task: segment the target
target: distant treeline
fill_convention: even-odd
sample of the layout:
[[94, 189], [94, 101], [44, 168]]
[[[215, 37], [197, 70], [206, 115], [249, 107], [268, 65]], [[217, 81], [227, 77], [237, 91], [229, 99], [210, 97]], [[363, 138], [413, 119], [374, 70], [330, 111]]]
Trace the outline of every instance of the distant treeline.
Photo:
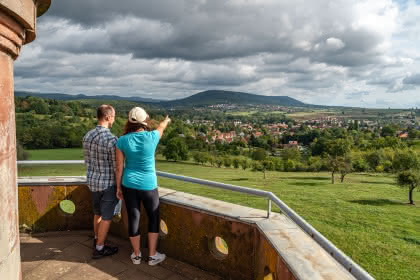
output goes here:
[[[173, 120], [200, 120], [205, 119], [215, 122], [215, 128], [223, 132], [234, 130], [233, 120], [239, 120], [243, 122], [252, 122], [258, 127], [268, 123], [285, 122], [293, 125], [293, 121], [280, 114], [269, 115], [261, 114], [255, 114], [247, 116], [233, 116], [217, 111], [204, 111], [191, 108], [172, 110], [168, 111], [152, 107], [139, 103], [127, 101], [94, 100], [76, 101], [67, 101], [28, 96], [26, 97], [15, 97], [15, 103], [16, 113], [17, 135], [18, 142], [25, 148], [30, 149], [53, 148], [64, 148], [81, 147], [81, 141], [84, 134], [96, 125], [96, 107], [103, 103], [111, 104], [116, 110], [117, 117], [112, 130], [115, 135], [120, 136], [125, 122], [128, 111], [135, 106], [142, 106], [150, 113], [151, 117], [160, 120], [164, 115], [169, 114]], [[207, 126], [194, 125], [188, 126], [183, 122], [179, 122], [177, 126], [194, 129], [203, 132], [207, 132]], [[177, 131], [183, 131], [177, 127]]]
[[[244, 116], [233, 116], [220, 111], [185, 109], [166, 111], [162, 111], [152, 108], [147, 108], [151, 113], [152, 118], [160, 119], [169, 112], [174, 121], [168, 128], [161, 142], [159, 152], [163, 154], [170, 160], [182, 160], [187, 158], [195, 152], [203, 153], [204, 158], [211, 158], [242, 157], [253, 158], [253, 152], [258, 148], [265, 151], [267, 155], [282, 161], [272, 160], [274, 164], [268, 164], [266, 169], [274, 169], [286, 171], [316, 171], [329, 169], [328, 159], [333, 141], [342, 140], [341, 149], [346, 150], [339, 157], [343, 157], [342, 166], [351, 161], [351, 169], [355, 171], [392, 172], [396, 170], [395, 163], [395, 152], [400, 151], [407, 151], [411, 147], [417, 149], [418, 140], [420, 133], [415, 129], [408, 129], [408, 139], [400, 139], [397, 135], [397, 131], [405, 128], [389, 124], [380, 129], [371, 131], [359, 126], [357, 122], [349, 124], [348, 128], [310, 129], [303, 125], [296, 129], [279, 136], [270, 135], [264, 128], [264, 124], [270, 123], [285, 122], [293, 126], [293, 121], [280, 114], [266, 114], [260, 113]], [[101, 101], [95, 103], [78, 101], [60, 101], [35, 97], [15, 98], [16, 107], [17, 139], [24, 148], [28, 149], [81, 147], [84, 134], [96, 125], [96, 107]], [[215, 122], [213, 128], [223, 132], [234, 131], [238, 134], [243, 132], [247, 141], [237, 139], [230, 143], [224, 143], [219, 141], [213, 142], [209, 126], [192, 122], [201, 119], [211, 120]], [[130, 107], [140, 104], [115, 101], [111, 104], [117, 108], [117, 117], [112, 130], [115, 135], [120, 136], [126, 120], [125, 116]], [[233, 120], [252, 123], [253, 128], [262, 131], [263, 136], [255, 137], [253, 132], [233, 125]], [[301, 147], [290, 147], [286, 145], [291, 141], [297, 141]], [[192, 121], [187, 124], [186, 120]]]

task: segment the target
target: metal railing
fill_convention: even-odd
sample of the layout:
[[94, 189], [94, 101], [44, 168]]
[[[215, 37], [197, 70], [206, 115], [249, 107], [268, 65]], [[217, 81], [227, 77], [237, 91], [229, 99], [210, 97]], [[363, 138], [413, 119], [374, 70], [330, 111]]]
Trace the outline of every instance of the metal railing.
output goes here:
[[[160, 171], [157, 171], [157, 176], [178, 180], [232, 191], [263, 197], [268, 199], [268, 203], [267, 218], [269, 218], [271, 213], [272, 202], [279, 207], [283, 214], [287, 215], [291, 220], [310, 236], [339, 263], [357, 279], [362, 280], [374, 280], [374, 278], [339, 249], [325, 237], [308, 223], [285, 203], [274, 194], [271, 192], [234, 185], [221, 183], [212, 181], [174, 174]], [[18, 165], [35, 165], [58, 164], [84, 164], [84, 160], [35, 160], [33, 161], [17, 161]]]

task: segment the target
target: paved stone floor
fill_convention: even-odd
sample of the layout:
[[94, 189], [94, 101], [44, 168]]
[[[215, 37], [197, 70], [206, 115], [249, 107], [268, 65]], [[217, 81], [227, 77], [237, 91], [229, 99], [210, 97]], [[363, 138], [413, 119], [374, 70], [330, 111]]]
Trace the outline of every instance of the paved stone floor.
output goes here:
[[138, 265], [133, 265], [129, 257], [130, 253], [130, 246], [127, 239], [125, 240], [111, 236], [108, 238], [111, 243], [119, 246], [119, 251], [116, 255], [97, 260], [91, 259], [92, 251], [92, 238], [89, 237], [90, 232], [84, 231], [77, 231], [75, 232], [53, 232], [30, 236], [23, 234], [21, 236], [21, 247], [22, 269], [23, 279], [33, 280], [44, 279], [52, 280], [57, 279], [74, 279], [78, 280], [91, 279], [100, 280], [98, 279], [143, 280], [178, 280], [182, 279], [193, 280], [220, 280], [221, 278], [210, 274], [192, 266], [176, 260], [168, 258], [162, 263], [156, 266], [149, 266], [145, 263]]

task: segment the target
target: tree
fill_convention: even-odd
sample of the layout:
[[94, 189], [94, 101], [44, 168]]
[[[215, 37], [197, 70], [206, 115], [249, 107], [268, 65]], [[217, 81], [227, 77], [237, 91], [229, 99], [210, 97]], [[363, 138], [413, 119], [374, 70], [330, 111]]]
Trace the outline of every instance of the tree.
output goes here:
[[200, 153], [202, 158], [201, 157], [201, 162], [204, 166], [207, 162], [210, 162], [212, 157], [206, 152], [202, 152]]
[[214, 166], [215, 164], [215, 160], [214, 156], [210, 155], [208, 155], [208, 160], [207, 160], [211, 166]]
[[386, 125], [388, 126], [384, 126], [381, 131], [381, 135], [382, 137], [391, 136], [395, 136], [396, 132], [396, 131], [395, 127], [394, 127], [390, 125]]
[[218, 168], [222, 168], [221, 167], [223, 164], [223, 160], [219, 157], [218, 156], [215, 160], [216, 165]]
[[353, 169], [357, 172], [365, 172], [369, 170], [369, 166], [365, 159], [365, 153], [358, 151], [352, 151], [351, 158], [352, 156], [352, 161]]
[[240, 163], [241, 166], [243, 170], [247, 170], [245, 169], [249, 168], [249, 160], [245, 158], [246, 159], [241, 160]]
[[225, 157], [223, 160], [223, 164], [226, 168], [230, 168], [232, 164], [232, 159], [229, 157]]
[[29, 156], [28, 152], [25, 150], [24, 149], [22, 145], [21, 145], [18, 141], [16, 146], [17, 156], [17, 160], [27, 160]]
[[352, 159], [348, 156], [347, 156], [343, 158], [339, 161], [338, 166], [338, 171], [340, 174], [340, 180], [342, 184], [344, 181], [345, 176], [350, 173], [351, 173], [352, 169]]
[[325, 153], [327, 151], [328, 141], [325, 136], [320, 138], [315, 138], [313, 142], [311, 143], [310, 148], [313, 156], [321, 155]]
[[353, 125], [353, 129], [355, 130], [359, 130], [359, 124], [358, 120], [355, 120]]
[[397, 184], [402, 187], [408, 187], [409, 189], [409, 204], [414, 205], [413, 197], [413, 193], [414, 189], [419, 187], [420, 185], [420, 178], [419, 174], [417, 170], [406, 170], [401, 172], [397, 174], [396, 180]]
[[179, 161], [177, 160], [188, 160], [188, 148], [183, 138], [177, 137], [176, 137], [169, 140], [163, 152], [163, 157], [164, 155], [167, 160]]
[[252, 161], [251, 165], [252, 169], [252, 171], [256, 172], [257, 171], [262, 171], [262, 165], [260, 161]]
[[30, 99], [32, 104], [31, 108], [38, 114], [47, 114], [49, 113], [49, 109], [48, 105], [44, 100], [44, 99], [36, 97], [31, 97]]
[[327, 146], [327, 151], [329, 164], [329, 168], [331, 172], [331, 176], [332, 184], [336, 183], [335, 182], [334, 174], [340, 171], [340, 167], [342, 170], [344, 165], [345, 167], [346, 157], [350, 151], [351, 145], [350, 141], [347, 139], [337, 139], [329, 141], [329, 142]]
[[272, 159], [274, 166], [274, 170], [279, 171], [283, 171], [283, 161], [279, 158], [274, 158]]
[[418, 130], [411, 128], [413, 129], [409, 129], [408, 132], [408, 137], [411, 139], [416, 139], [420, 135], [419, 131], [416, 131]]
[[403, 171], [411, 169], [418, 169], [420, 166], [420, 160], [418, 156], [415, 151], [407, 149], [404, 150], [399, 150], [395, 153], [393, 162], [392, 163], [393, 167], [392, 165], [394, 171]]
[[265, 160], [265, 159], [267, 155], [266, 156], [266, 151], [262, 148], [257, 148], [252, 154], [252, 159], [255, 160], [261, 161]]
[[265, 160], [263, 161], [262, 162], [262, 170], [264, 174], [264, 179], [266, 179], [266, 170], [273, 170], [274, 166], [274, 163], [270, 160]]
[[298, 149], [299, 148], [293, 147], [291, 148], [287, 148], [283, 149], [281, 153], [281, 157], [286, 161], [290, 159], [291, 160], [299, 161], [300, 157], [300, 153]]
[[290, 159], [286, 161], [285, 160], [283, 164], [284, 170], [285, 171], [287, 172], [294, 171], [296, 166], [296, 162]]
[[321, 169], [323, 165], [322, 159], [318, 156], [312, 156], [308, 158], [308, 171], [317, 172], [319, 172]]
[[376, 151], [372, 151], [366, 154], [365, 155], [365, 159], [369, 166], [371, 170], [375, 171], [377, 167], [377, 166], [381, 165], [384, 159], [384, 154], [383, 150], [374, 150]]
[[198, 152], [194, 152], [193, 154], [193, 158], [196, 163], [200, 164], [202, 159], [201, 154]]
[[238, 158], [234, 158], [233, 161], [233, 165], [235, 169], [238, 169], [240, 165], [240, 160]]

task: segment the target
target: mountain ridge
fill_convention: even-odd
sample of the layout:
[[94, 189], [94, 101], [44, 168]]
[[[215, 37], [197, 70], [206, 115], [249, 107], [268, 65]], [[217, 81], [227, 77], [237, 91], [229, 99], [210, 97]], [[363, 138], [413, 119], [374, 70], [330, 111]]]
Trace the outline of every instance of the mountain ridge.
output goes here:
[[286, 96], [267, 96], [248, 93], [220, 90], [206, 90], [208, 91], [203, 91], [182, 99], [167, 101], [163, 101], [159, 103], [162, 104], [172, 106], [201, 106], [223, 104], [233, 104], [244, 105], [248, 104], [261, 105], [269, 105], [292, 106], [298, 107], [299, 106], [305, 106], [309, 105], [290, 97]]
[[114, 95], [99, 95], [89, 96], [82, 94], [74, 95], [59, 93], [44, 93], [21, 91], [15, 91], [15, 96], [19, 97], [32, 96], [51, 99], [72, 101], [75, 100], [100, 100], [131, 101], [143, 103], [147, 103], [153, 105], [165, 107], [196, 106], [206, 106], [222, 104], [230, 104], [245, 105], [249, 104], [256, 105], [273, 105], [298, 107], [311, 105], [307, 104], [293, 98], [286, 96], [267, 96], [241, 92], [218, 90], [206, 90], [181, 99], [169, 100], [168, 101], [148, 98], [136, 97], [125, 97]]
[[131, 96], [133, 97], [123, 97], [115, 95], [98, 95], [90, 96], [83, 94], [79, 94], [75, 95], [60, 93], [43, 93], [35, 92], [19, 91], [15, 91], [15, 96], [19, 97], [32, 96], [36, 97], [52, 99], [61, 100], [69, 100], [67, 101], [76, 100], [82, 100], [80, 99], [89, 100], [93, 99], [98, 100], [120, 100], [140, 102], [147, 103], [157, 103], [163, 101], [157, 99], [137, 97]]

